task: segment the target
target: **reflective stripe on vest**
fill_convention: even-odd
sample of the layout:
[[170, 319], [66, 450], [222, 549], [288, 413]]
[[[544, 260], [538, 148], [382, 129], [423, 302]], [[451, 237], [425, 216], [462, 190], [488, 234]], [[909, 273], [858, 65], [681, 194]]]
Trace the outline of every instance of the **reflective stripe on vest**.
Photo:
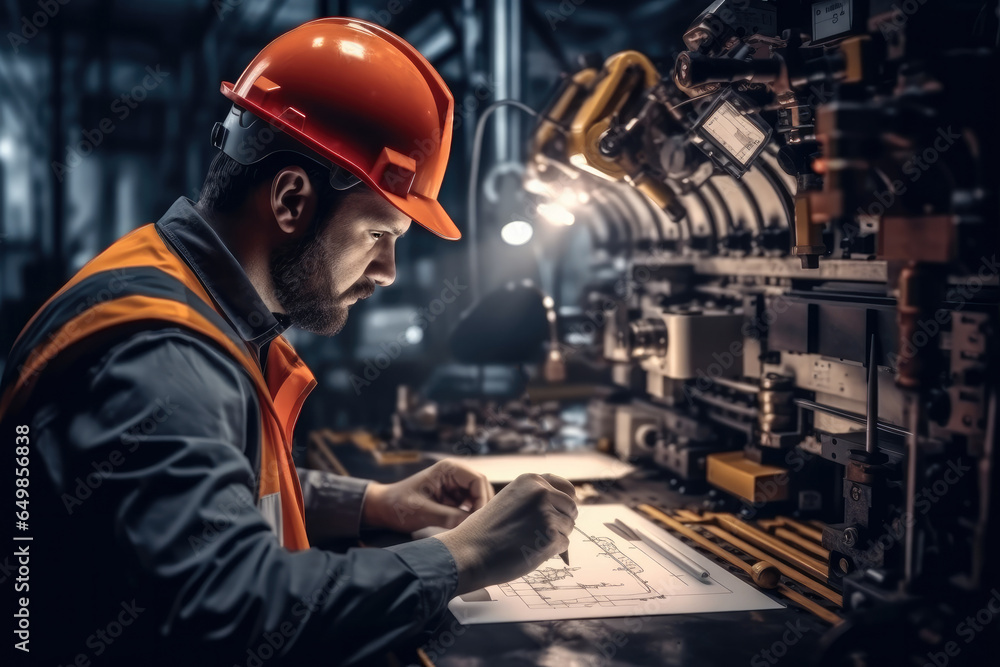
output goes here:
[[286, 548], [296, 550], [308, 548], [301, 491], [292, 456], [292, 433], [303, 403], [317, 381], [284, 337], [278, 336], [269, 345], [265, 376], [246, 345], [220, 313], [190, 267], [170, 250], [151, 223], [128, 234], [87, 264], [37, 312], [19, 336], [8, 359], [0, 392], [0, 418], [22, 406], [44, 372], [56, 373], [74, 359], [108, 339], [169, 324], [193, 331], [209, 339], [246, 370], [256, 387], [261, 415], [261, 448], [258, 495], [258, 505]]

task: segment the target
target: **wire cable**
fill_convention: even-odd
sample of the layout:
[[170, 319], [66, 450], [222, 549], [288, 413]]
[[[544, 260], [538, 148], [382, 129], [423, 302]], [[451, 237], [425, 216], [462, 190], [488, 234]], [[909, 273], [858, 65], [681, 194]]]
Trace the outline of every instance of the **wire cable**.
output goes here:
[[506, 99], [495, 102], [486, 108], [477, 121], [472, 150], [468, 191], [467, 198], [467, 209], [469, 240], [469, 277], [473, 303], [479, 296], [479, 278], [478, 273], [479, 259], [477, 205], [479, 192], [478, 187], [479, 170], [486, 122], [493, 112], [504, 106], [512, 106], [534, 117], [540, 117], [551, 122], [558, 124], [555, 120], [542, 115], [522, 102], [512, 99]]

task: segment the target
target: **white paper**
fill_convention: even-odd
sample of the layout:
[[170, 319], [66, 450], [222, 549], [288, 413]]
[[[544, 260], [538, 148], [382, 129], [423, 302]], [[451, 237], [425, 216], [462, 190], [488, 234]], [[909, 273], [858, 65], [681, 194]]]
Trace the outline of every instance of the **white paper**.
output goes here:
[[[777, 609], [783, 605], [744, 582], [623, 505], [581, 506], [569, 550], [570, 567], [556, 556], [528, 575], [506, 584], [488, 587], [453, 599], [448, 606], [459, 621], [465, 624], [542, 621], [553, 620]], [[630, 542], [604, 525], [616, 519], [682, 552], [709, 572], [709, 580], [699, 580], [643, 542]]]
[[611, 456], [593, 451], [584, 452], [557, 452], [546, 454], [520, 454], [453, 457], [441, 457], [456, 459], [466, 466], [485, 475], [491, 483], [500, 484], [509, 483], [523, 473], [555, 474], [574, 482], [581, 481], [609, 479], [619, 479], [634, 471], [634, 467]]

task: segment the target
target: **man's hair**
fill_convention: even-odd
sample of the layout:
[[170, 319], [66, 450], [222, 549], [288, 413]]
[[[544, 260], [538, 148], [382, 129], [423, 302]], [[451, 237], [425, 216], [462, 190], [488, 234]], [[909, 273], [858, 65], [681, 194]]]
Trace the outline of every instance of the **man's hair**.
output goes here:
[[288, 166], [297, 165], [304, 169], [317, 193], [317, 219], [325, 220], [345, 192], [334, 189], [329, 183], [330, 169], [302, 155], [288, 151], [275, 152], [252, 165], [241, 164], [220, 150], [210, 165], [199, 196], [199, 204], [206, 209], [218, 214], [227, 214], [238, 210], [255, 188], [265, 182], [270, 183], [280, 170]]

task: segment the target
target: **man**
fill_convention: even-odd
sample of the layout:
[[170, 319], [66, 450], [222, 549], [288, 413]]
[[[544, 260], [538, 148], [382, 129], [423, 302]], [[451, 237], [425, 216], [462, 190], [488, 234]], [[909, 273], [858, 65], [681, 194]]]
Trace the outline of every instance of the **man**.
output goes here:
[[[381, 28], [360, 20], [331, 18], [310, 22], [276, 39], [250, 64], [236, 85], [222, 84], [235, 107], [212, 136], [219, 149], [197, 204], [180, 198], [158, 222], [133, 231], [87, 265], [39, 311], [21, 334], [8, 362], [0, 394], [0, 433], [16, 439], [18, 464], [29, 469], [31, 558], [30, 631], [22, 647], [40, 664], [338, 664], [368, 659], [440, 621], [450, 597], [525, 574], [567, 547], [576, 513], [572, 484], [553, 476], [523, 476], [495, 496], [485, 478], [445, 461], [399, 483], [384, 485], [293, 468], [291, 442], [296, 417], [315, 380], [280, 333], [291, 325], [328, 336], [342, 329], [350, 305], [395, 279], [394, 247], [413, 219], [442, 237], [456, 239], [459, 231], [436, 201], [450, 146], [453, 100], [439, 76], [409, 44]], [[311, 540], [354, 535], [366, 528], [409, 531], [433, 524], [451, 530], [389, 549], [352, 549], [341, 555], [308, 547]]]

